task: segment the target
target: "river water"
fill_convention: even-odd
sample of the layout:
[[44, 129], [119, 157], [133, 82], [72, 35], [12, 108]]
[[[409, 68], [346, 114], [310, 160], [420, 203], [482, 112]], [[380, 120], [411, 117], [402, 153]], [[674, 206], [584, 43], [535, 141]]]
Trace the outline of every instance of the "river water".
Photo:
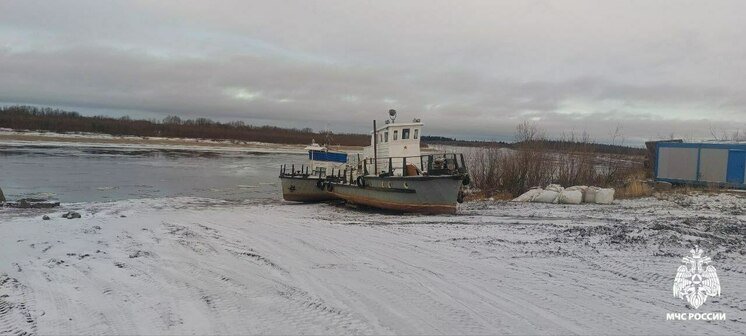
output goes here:
[[264, 199], [281, 199], [278, 177], [280, 163], [304, 163], [305, 155], [291, 154], [278, 154], [209, 150], [139, 149], [130, 147], [118, 148], [104, 148], [92, 146], [55, 146], [20, 144], [0, 144], [0, 186], [8, 200], [30, 197], [58, 200], [62, 202], [94, 202], [157, 197], [189, 196], [231, 200]]

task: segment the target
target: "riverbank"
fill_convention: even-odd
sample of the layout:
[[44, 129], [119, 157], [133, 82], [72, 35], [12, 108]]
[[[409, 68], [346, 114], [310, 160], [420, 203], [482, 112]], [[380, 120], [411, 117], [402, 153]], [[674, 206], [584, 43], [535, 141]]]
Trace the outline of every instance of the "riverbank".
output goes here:
[[[697, 194], [618, 201], [611, 205], [567, 205], [500, 202], [465, 203], [457, 216], [384, 215], [323, 204], [302, 205], [271, 201], [239, 203], [196, 198], [143, 199], [105, 203], [64, 204], [57, 212], [0, 211], [0, 250], [4, 260], [0, 265], [0, 327], [11, 333], [23, 331], [42, 334], [121, 333], [156, 334], [301, 334], [670, 334], [739, 334], [746, 326], [746, 287], [745, 198], [731, 194]], [[671, 285], [682, 258], [694, 243], [702, 246], [719, 272], [723, 295], [709, 299], [697, 312], [726, 312], [727, 321], [666, 321], [666, 312], [691, 312], [685, 302], [671, 295]], [[73, 210], [82, 213], [82, 219], [62, 219], [61, 214]], [[40, 219], [46, 213], [52, 220]]]
[[[221, 141], [201, 139], [152, 137], [116, 136], [101, 134], [66, 134], [46, 132], [22, 132], [5, 130], [0, 132], [0, 142], [7, 144], [28, 144], [58, 146], [62, 145], [69, 146], [83, 145], [88, 146], [97, 146], [109, 148], [116, 147], [157, 148], [189, 150], [207, 150], [242, 151], [260, 153], [291, 153], [302, 154], [308, 152], [304, 149], [308, 144], [283, 144], [222, 140]], [[348, 152], [362, 152], [362, 147], [350, 146], [333, 146], [333, 149]]]

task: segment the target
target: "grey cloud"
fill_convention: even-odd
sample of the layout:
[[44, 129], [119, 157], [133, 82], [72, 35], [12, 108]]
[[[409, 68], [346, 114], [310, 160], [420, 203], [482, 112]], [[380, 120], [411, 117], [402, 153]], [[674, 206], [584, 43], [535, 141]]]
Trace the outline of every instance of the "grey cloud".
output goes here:
[[612, 3], [591, 1], [535, 2], [463, 2], [415, 1], [365, 4], [347, 1], [329, 2], [162, 1], [156, 2], [51, 2], [18, 1], [4, 3], [0, 18], [0, 101], [64, 106], [106, 111], [140, 111], [163, 115], [203, 116], [221, 119], [274, 120], [285, 125], [328, 122], [345, 130], [367, 129], [368, 122], [390, 108], [401, 109], [403, 117], [423, 117], [431, 132], [466, 137], [507, 138], [519, 121], [533, 119], [553, 135], [570, 130], [587, 130], [600, 140], [619, 124], [630, 139], [642, 140], [676, 133], [705, 138], [711, 127], [727, 129], [744, 128], [746, 79], [741, 76], [746, 65], [746, 30], [740, 16], [745, 3], [735, 1], [701, 2]]

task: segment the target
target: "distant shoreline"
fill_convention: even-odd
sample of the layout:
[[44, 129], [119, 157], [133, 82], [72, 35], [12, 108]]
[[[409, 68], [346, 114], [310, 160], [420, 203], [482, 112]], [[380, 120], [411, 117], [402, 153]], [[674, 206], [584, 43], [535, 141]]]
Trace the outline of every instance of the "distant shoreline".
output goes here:
[[[168, 148], [179, 147], [197, 147], [201, 149], [215, 149], [247, 151], [294, 153], [303, 154], [307, 145], [299, 144], [285, 144], [223, 140], [215, 140], [180, 138], [166, 138], [160, 137], [156, 138], [131, 136], [117, 136], [102, 134], [72, 134], [50, 133], [7, 131], [0, 133], [0, 142], [12, 141], [16, 142], [86, 144], [103, 145], [144, 145], [150, 147], [164, 147]], [[347, 152], [361, 152], [363, 147], [355, 146], [330, 146], [335, 150], [339, 150]]]

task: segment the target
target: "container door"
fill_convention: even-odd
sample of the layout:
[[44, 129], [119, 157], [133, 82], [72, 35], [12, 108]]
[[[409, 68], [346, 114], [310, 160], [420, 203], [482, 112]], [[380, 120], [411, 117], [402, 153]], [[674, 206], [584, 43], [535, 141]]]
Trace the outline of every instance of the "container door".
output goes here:
[[744, 184], [744, 175], [746, 171], [746, 151], [742, 150], [729, 150], [728, 163], [726, 180], [728, 183], [739, 184]]

